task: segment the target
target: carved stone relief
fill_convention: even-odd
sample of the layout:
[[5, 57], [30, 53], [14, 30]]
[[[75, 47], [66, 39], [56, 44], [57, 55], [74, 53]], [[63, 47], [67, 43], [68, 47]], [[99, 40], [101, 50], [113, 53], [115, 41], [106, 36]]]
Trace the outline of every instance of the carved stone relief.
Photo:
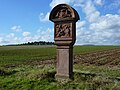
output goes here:
[[[58, 5], [51, 11], [49, 19], [53, 22], [54, 22], [54, 37], [55, 43], [57, 46], [57, 67], [55, 76], [56, 80], [63, 82], [63, 79], [65, 82], [68, 81], [70, 80], [68, 79], [73, 79], [73, 46], [75, 42], [76, 38], [76, 23], [79, 19], [79, 16], [76, 10], [69, 6], [70, 5], [64, 4], [60, 4]], [[66, 79], [66, 81], [64, 80]]]
[[61, 37], [62, 38], [66, 38], [71, 37], [71, 32], [72, 34], [71, 29], [71, 24], [67, 23], [68, 24], [56, 24], [55, 27], [55, 31], [56, 29], [55, 34], [56, 39], [57, 38]]
[[59, 10], [56, 14], [55, 18], [61, 18], [59, 19], [63, 18], [72, 17], [70, 10], [67, 8], [63, 8]]

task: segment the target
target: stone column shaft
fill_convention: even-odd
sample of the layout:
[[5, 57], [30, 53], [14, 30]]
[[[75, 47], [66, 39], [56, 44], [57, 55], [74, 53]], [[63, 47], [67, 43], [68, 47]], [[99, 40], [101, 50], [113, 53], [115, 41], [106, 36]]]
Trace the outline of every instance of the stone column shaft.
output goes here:
[[55, 78], [72, 78], [73, 76], [72, 77], [73, 73], [73, 46], [58, 46], [57, 49], [57, 72], [55, 76], [57, 77]]

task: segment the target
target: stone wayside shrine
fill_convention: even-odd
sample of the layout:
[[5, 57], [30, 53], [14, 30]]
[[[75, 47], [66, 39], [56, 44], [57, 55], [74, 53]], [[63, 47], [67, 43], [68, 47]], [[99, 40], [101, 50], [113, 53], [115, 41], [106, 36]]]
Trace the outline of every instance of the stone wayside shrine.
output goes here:
[[53, 23], [54, 21], [54, 37], [55, 43], [57, 46], [57, 72], [55, 76], [57, 80], [60, 79], [71, 79], [73, 76], [73, 46], [76, 40], [76, 23], [79, 19], [79, 16], [76, 10], [69, 6], [70, 5], [64, 4], [60, 4], [56, 6], [52, 9], [52, 10], [50, 14], [49, 20], [50, 19]]

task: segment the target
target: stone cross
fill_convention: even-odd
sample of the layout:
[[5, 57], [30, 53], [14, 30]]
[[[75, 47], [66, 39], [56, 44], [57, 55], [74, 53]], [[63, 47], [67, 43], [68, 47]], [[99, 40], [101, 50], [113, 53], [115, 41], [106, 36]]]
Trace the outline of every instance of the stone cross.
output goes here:
[[63, 79], [71, 79], [73, 76], [73, 46], [76, 40], [76, 23], [79, 19], [79, 16], [76, 10], [69, 6], [70, 5], [64, 4], [60, 4], [56, 6], [52, 9], [52, 10], [50, 14], [49, 18], [53, 23], [54, 21], [54, 37], [55, 43], [57, 46], [57, 71], [56, 76], [55, 74], [56, 79], [62, 78]]

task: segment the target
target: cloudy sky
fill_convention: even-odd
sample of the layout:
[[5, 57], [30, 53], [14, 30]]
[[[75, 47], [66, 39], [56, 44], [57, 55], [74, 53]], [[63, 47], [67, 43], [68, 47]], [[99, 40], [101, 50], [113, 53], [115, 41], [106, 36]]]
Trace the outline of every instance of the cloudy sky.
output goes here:
[[28, 42], [35, 41], [54, 41], [53, 35], [54, 31], [53, 27], [53, 23], [49, 21], [49, 14], [53, 7], [61, 3], [66, 3], [68, 4], [77, 10], [80, 16], [80, 20], [77, 23], [77, 37], [76, 44], [78, 45], [86, 44], [105, 45], [120, 45], [120, 0], [0, 0], [0, 45], [12, 44]]

